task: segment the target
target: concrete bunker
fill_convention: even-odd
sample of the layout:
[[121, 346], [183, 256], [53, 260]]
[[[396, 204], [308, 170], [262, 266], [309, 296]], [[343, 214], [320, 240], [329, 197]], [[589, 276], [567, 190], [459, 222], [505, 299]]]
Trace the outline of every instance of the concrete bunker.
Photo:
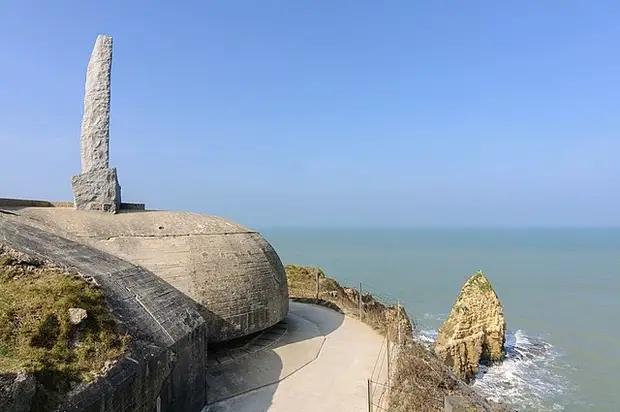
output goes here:
[[272, 246], [257, 232], [220, 217], [190, 213], [146, 210], [143, 204], [122, 203], [117, 171], [109, 166], [109, 132], [112, 55], [112, 37], [98, 36], [87, 69], [81, 137], [81, 174], [72, 177], [73, 203], [10, 199], [0, 199], [0, 208], [9, 213], [0, 215], [0, 242], [19, 251], [72, 269], [99, 282], [116, 313], [136, 340], [132, 351], [98, 381], [72, 394], [65, 409], [77, 411], [199, 411], [206, 403], [206, 342], [222, 342], [249, 335], [273, 326], [284, 319], [289, 310], [288, 289], [284, 267]]
[[207, 323], [209, 342], [221, 342], [258, 332], [280, 322], [288, 312], [288, 289], [284, 267], [273, 247], [256, 232], [220, 217], [188, 213], [161, 211], [138, 211], [122, 210], [116, 214], [84, 211], [55, 207], [29, 207], [19, 209], [19, 214], [42, 228], [106, 252], [149, 270], [199, 304], [199, 310]]
[[[121, 201], [121, 192], [116, 169], [110, 168], [109, 151], [109, 128], [111, 99], [112, 37], [100, 35], [96, 40], [87, 68], [81, 136], [81, 174], [72, 178], [75, 211], [52, 209], [34, 209], [21, 211], [56, 231], [84, 242], [149, 270], [206, 308], [203, 314], [207, 323], [209, 341], [219, 342], [241, 337], [273, 326], [284, 318], [288, 311], [288, 292], [284, 267], [274, 249], [256, 232], [223, 218], [199, 214], [162, 211], [144, 211], [144, 205], [138, 205], [129, 210]], [[109, 213], [88, 213], [88, 211], [97, 211]]]

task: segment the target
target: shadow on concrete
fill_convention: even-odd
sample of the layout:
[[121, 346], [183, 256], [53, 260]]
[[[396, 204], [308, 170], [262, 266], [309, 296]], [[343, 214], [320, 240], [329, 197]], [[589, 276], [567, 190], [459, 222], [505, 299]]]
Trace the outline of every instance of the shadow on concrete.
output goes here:
[[[212, 366], [207, 369], [208, 381], [207, 398], [209, 403], [203, 412], [223, 412], [266, 411], [270, 406], [280, 381], [292, 375], [314, 361], [319, 355], [326, 337], [341, 326], [344, 320], [344, 314], [324, 307], [301, 303], [291, 302], [289, 314], [286, 318], [286, 334], [277, 341], [261, 350], [226, 363]], [[217, 345], [218, 352], [223, 349], [222, 345]], [[240, 345], [237, 340], [230, 345]]]
[[[167, 356], [168, 339], [183, 341], [182, 346], [194, 339], [200, 347], [201, 341], [190, 337], [189, 332], [194, 328], [192, 316], [200, 314], [202, 323], [211, 324], [226, 321], [205, 307], [197, 304], [165, 281], [144, 269], [101, 251], [22, 223], [11, 212], [2, 214], [1, 237], [20, 250], [60, 263], [64, 267], [86, 274], [98, 281], [112, 308], [119, 308], [118, 313], [127, 313], [120, 329], [129, 331], [135, 341], [147, 344], [141, 352], [156, 348], [161, 351], [163, 358]], [[227, 363], [208, 367], [209, 356], [199, 350], [189, 353], [193, 350], [189, 344], [182, 362], [167, 362], [168, 366], [152, 394], [165, 393], [161, 401], [187, 399], [193, 406], [199, 401], [200, 393], [191, 385], [207, 382], [206, 411], [221, 411], [268, 410], [279, 382], [311, 363], [318, 357], [326, 337], [342, 325], [344, 316], [339, 308], [329, 308], [290, 301], [289, 313], [286, 318], [286, 334], [272, 344]], [[236, 399], [252, 395], [252, 408], [238, 407]], [[115, 368], [122, 373], [126, 368], [119, 362]], [[134, 368], [135, 363], [126, 358], [128, 366]], [[151, 309], [147, 316], [143, 308], [144, 304]], [[179, 355], [182, 349], [176, 346], [173, 351]], [[121, 380], [111, 383], [110, 387], [120, 384]], [[269, 335], [270, 330], [260, 333]], [[240, 345], [236, 340], [231, 345]], [[179, 310], [172, 311], [173, 306]]]

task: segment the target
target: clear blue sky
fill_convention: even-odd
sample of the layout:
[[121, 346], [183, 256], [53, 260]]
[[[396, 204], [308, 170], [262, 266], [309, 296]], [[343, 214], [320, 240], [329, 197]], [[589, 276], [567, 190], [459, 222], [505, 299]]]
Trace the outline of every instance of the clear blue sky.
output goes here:
[[620, 2], [611, 0], [501, 1], [397, 1], [323, 0], [301, 1], [1, 1], [0, 6], [0, 196], [71, 200], [70, 176], [79, 173], [79, 139], [86, 63], [98, 33], [114, 36], [111, 130], [111, 164], [118, 168], [124, 200], [146, 202], [148, 207], [194, 211], [227, 216], [250, 226], [605, 226], [620, 226]]

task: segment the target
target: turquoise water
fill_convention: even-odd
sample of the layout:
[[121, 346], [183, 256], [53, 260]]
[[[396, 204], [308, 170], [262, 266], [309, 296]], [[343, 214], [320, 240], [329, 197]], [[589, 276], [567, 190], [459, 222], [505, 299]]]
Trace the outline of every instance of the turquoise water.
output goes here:
[[491, 368], [475, 383], [482, 393], [510, 403], [524, 411], [593, 411], [608, 412], [620, 410], [620, 229], [470, 230], [372, 230], [266, 229], [260, 231], [275, 247], [283, 262], [322, 267], [329, 275], [350, 286], [362, 282], [363, 287], [391, 300], [400, 299], [419, 326], [418, 337], [429, 343], [449, 312], [464, 281], [479, 268], [485, 271], [502, 301], [508, 325], [508, 360], [501, 366]]

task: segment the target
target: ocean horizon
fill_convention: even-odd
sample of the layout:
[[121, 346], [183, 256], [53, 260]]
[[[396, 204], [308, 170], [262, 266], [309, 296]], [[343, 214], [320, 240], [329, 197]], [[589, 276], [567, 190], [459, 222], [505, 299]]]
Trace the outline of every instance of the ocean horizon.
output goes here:
[[606, 412], [618, 409], [620, 380], [620, 330], [616, 327], [620, 306], [620, 228], [591, 227], [517, 228], [500, 227], [354, 228], [271, 227], [258, 229], [275, 248], [283, 262], [320, 267], [331, 277], [346, 285], [363, 287], [389, 303], [401, 301], [416, 324], [416, 339], [431, 345], [442, 323], [448, 315], [465, 280], [478, 270], [483, 270], [493, 285], [503, 305], [507, 324], [507, 358], [501, 365], [482, 370], [474, 385], [483, 395], [506, 403], [522, 411], [583, 411]]

